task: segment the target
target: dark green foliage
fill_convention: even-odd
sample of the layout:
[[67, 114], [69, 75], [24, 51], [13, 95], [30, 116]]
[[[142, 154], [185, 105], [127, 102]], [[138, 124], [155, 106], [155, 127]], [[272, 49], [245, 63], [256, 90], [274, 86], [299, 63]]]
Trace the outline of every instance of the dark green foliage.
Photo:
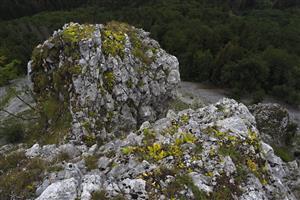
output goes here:
[[98, 159], [98, 157], [91, 155], [89, 156], [88, 156], [84, 158], [85, 162], [85, 164], [87, 168], [89, 171], [97, 168], [98, 167], [97, 163]]
[[209, 199], [205, 193], [205, 192], [202, 191], [198, 189], [198, 187], [194, 184], [192, 179], [190, 176], [186, 175], [178, 175], [172, 183], [170, 183], [166, 189], [166, 195], [168, 195], [168, 198], [173, 199], [171, 198], [179, 197], [179, 199], [184, 199], [184, 196], [178, 194], [178, 192], [184, 188], [184, 186], [186, 186], [191, 189], [196, 200], [207, 200]]
[[0, 54], [0, 86], [3, 86], [8, 84], [10, 80], [17, 78], [21, 73], [20, 72], [21, 67], [20, 66], [21, 62], [18, 60], [12, 60], [11, 62], [7, 63], [7, 59], [5, 56], [1, 56]]
[[5, 156], [0, 156], [0, 166], [1, 170], [0, 177], [0, 182], [1, 200], [10, 200], [12, 196], [17, 196], [21, 199], [29, 199], [34, 198], [36, 188], [38, 181], [41, 181], [43, 177], [42, 173], [47, 166], [45, 162], [37, 158], [31, 159], [26, 158], [23, 152], [15, 152]]
[[97, 192], [93, 192], [92, 195], [91, 199], [94, 200], [107, 200], [110, 198], [106, 197], [105, 191], [95, 191]]
[[295, 159], [293, 154], [291, 153], [290, 149], [286, 148], [288, 147], [283, 147], [273, 146], [274, 151], [276, 155], [280, 157], [283, 161], [288, 162], [293, 161]]
[[31, 0], [13, 0], [15, 1], [7, 0], [1, 0], [0, 9], [0, 19], [10, 19], [35, 14], [35, 13], [47, 10], [65, 10], [71, 8], [77, 7], [84, 4], [87, 1], [83, 0], [45, 0], [41, 1]]
[[16, 143], [20, 142], [24, 139], [25, 133], [25, 131], [23, 125], [19, 122], [15, 120], [6, 120], [6, 121], [1, 123], [0, 126], [0, 138], [4, 139], [6, 141], [4, 142], [12, 143]]

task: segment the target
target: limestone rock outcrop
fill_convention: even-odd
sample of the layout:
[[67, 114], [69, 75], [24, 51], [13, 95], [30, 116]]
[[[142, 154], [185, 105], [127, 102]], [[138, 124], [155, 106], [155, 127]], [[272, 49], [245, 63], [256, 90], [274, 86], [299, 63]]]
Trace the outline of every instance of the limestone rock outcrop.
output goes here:
[[[70, 112], [72, 124], [72, 139], [79, 142], [83, 135], [96, 135], [104, 139], [123, 134], [127, 131], [136, 129], [144, 120], [154, 121], [165, 114], [168, 101], [174, 97], [177, 85], [180, 81], [179, 66], [177, 58], [166, 53], [157, 42], [149, 37], [149, 33], [122, 23], [112, 22], [105, 25], [100, 24], [92, 25], [82, 25], [75, 23], [66, 24], [63, 29], [54, 32], [53, 36], [40, 45], [34, 50], [32, 58], [28, 65], [28, 70], [31, 77], [36, 98], [41, 104], [47, 102], [48, 106], [52, 104], [61, 104], [57, 112]], [[49, 123], [54, 123], [55, 119], [47, 119]]]
[[226, 199], [252, 200], [256, 199], [289, 200], [297, 200], [283, 180], [288, 176], [289, 172], [280, 158], [275, 155], [272, 147], [261, 141], [259, 132], [256, 127], [255, 119], [245, 105], [229, 99], [224, 99], [218, 103], [195, 110], [186, 110], [176, 113], [170, 110], [166, 117], [152, 123], [144, 122], [138, 131], [130, 133], [125, 139], [116, 139], [98, 147], [93, 147], [93, 151], [86, 149], [82, 156], [94, 156], [96, 164], [91, 171], [88, 159], [73, 159], [66, 164], [66, 168], [58, 172], [53, 172], [47, 177], [52, 177], [49, 184], [49, 179], [45, 179], [51, 189], [45, 188], [41, 194], [39, 200], [47, 199], [50, 190], [64, 181], [74, 179], [78, 180], [78, 198], [89, 199], [93, 196], [109, 199], [120, 197], [128, 199]]

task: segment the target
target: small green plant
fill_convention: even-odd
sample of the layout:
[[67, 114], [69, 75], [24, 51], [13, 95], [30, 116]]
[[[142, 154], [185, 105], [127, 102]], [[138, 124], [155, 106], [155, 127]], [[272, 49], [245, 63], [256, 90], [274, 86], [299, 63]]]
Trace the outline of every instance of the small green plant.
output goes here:
[[190, 118], [187, 114], [183, 115], [181, 117], [181, 122], [185, 124], [187, 124], [189, 122]]
[[19, 121], [11, 119], [12, 120], [7, 120], [1, 123], [0, 128], [0, 138], [3, 138], [6, 142], [11, 143], [17, 143], [23, 141], [23, 140], [25, 136], [25, 131], [22, 123]]
[[98, 157], [96, 156], [90, 155], [84, 158], [85, 162], [85, 164], [87, 168], [89, 171], [97, 168], [98, 167], [97, 163], [98, 161]]
[[274, 151], [276, 155], [280, 157], [284, 162], [289, 162], [294, 160], [295, 159], [294, 156], [288, 148], [284, 147], [273, 146]]
[[102, 36], [103, 46], [103, 51], [107, 56], [110, 55], [115, 56], [119, 55], [122, 59], [124, 55], [125, 45], [125, 35], [123, 31], [110, 29], [107, 26], [106, 29], [101, 32]]
[[86, 39], [91, 37], [93, 32], [95, 31], [95, 27], [92, 25], [87, 25], [71, 24], [63, 31], [62, 35], [63, 39], [72, 43], [76, 43], [83, 39]]
[[167, 154], [162, 148], [161, 144], [157, 143], [155, 143], [151, 146], [148, 146], [147, 149], [148, 149], [148, 153], [149, 157], [155, 160], [157, 160], [157, 161], [162, 159], [167, 156]]
[[102, 190], [100, 191], [96, 191], [92, 193], [92, 195], [91, 199], [94, 200], [108, 200], [110, 199], [106, 196], [106, 192]]
[[96, 136], [92, 135], [94, 134], [90, 134], [88, 135], [83, 135], [82, 137], [82, 141], [89, 147], [90, 147], [97, 143], [97, 139]]
[[37, 183], [43, 179], [42, 173], [47, 167], [46, 163], [42, 160], [37, 158], [31, 159], [26, 158], [24, 152], [15, 152], [5, 156], [0, 156], [0, 170], [1, 168], [0, 177], [0, 183], [1, 199], [6, 200], [10, 200], [12, 195], [17, 196], [21, 199], [31, 199], [35, 197], [35, 192]]
[[198, 188], [194, 183], [191, 177], [187, 175], [178, 175], [177, 177], [176, 175], [175, 181], [174, 181], [170, 184], [168, 186], [166, 190], [166, 194], [168, 198], [173, 199], [177, 197], [180, 199], [185, 197], [180, 194], [177, 192], [185, 188], [183, 187], [186, 186], [191, 189], [194, 195], [195, 199], [200, 200], [207, 200], [209, 199], [205, 193], [205, 192], [202, 191], [198, 189]]
[[113, 72], [111, 71], [106, 71], [105, 73], [104, 71], [103, 77], [104, 75], [103, 79], [104, 77], [103, 81], [104, 79], [104, 86], [109, 92], [113, 92], [112, 91], [115, 85], [115, 76]]
[[126, 146], [128, 147], [123, 147], [121, 150], [124, 155], [129, 155], [133, 153], [136, 149], [137, 148], [130, 146]]

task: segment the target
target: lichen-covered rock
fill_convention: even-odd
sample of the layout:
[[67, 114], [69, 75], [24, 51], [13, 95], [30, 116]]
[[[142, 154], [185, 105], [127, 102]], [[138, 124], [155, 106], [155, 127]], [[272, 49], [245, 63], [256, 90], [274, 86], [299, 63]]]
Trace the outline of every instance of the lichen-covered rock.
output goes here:
[[56, 182], [50, 185], [37, 199], [38, 200], [75, 200], [77, 196], [77, 183], [75, 179], [73, 178], [69, 178], [71, 179], [67, 179], [60, 181]]
[[257, 122], [257, 127], [260, 131], [262, 139], [266, 142], [270, 144], [279, 145], [284, 145], [288, 133], [288, 129], [290, 122], [290, 120], [289, 115], [287, 110], [278, 104], [258, 104], [256, 105], [248, 107], [253, 114], [254, 115]]
[[264, 141], [269, 144], [275, 148], [275, 152], [285, 161], [292, 161], [292, 160], [300, 157], [300, 130], [298, 127], [297, 123], [292, 120], [289, 115], [287, 109], [283, 107], [278, 104], [274, 104], [268, 103], [270, 104], [261, 104], [250, 106], [249, 109], [253, 114], [255, 118], [257, 123], [257, 127], [260, 133], [263, 140]]
[[80, 141], [83, 135], [91, 137], [99, 136], [104, 139], [123, 134], [127, 131], [136, 129], [143, 121], [148, 120], [153, 121], [165, 113], [168, 101], [173, 98], [180, 79], [177, 58], [166, 53], [157, 42], [149, 38], [149, 33], [122, 23], [112, 22], [105, 25], [98, 24], [94, 25], [82, 25], [75, 23], [66, 24], [63, 29], [54, 32], [53, 36], [40, 45], [34, 50], [32, 58], [28, 65], [28, 69], [33, 85], [33, 89], [40, 106], [45, 112], [44, 116], [49, 125], [62, 115], [66, 116], [70, 112], [71, 118], [73, 140]]
[[[77, 196], [86, 199], [93, 197], [113, 199], [121, 196], [126, 199], [202, 199], [206, 200], [211, 199], [217, 200], [226, 199], [253, 200], [257, 199], [282, 200], [297, 200], [286, 184], [286, 179], [290, 174], [282, 160], [275, 155], [272, 147], [261, 141], [254, 117], [250, 113], [246, 106], [229, 99], [224, 99], [218, 103], [195, 110], [186, 110], [176, 113], [169, 111], [166, 118], [161, 119], [153, 123], [145, 122], [138, 131], [128, 134], [126, 138], [111, 140], [93, 151], [93, 159], [82, 158], [87, 162], [82, 162], [78, 158], [71, 160], [62, 171], [52, 172], [53, 182], [60, 182], [65, 179], [75, 178], [79, 192]], [[288, 185], [296, 184], [296, 180]], [[290, 163], [295, 168], [299, 168], [294, 164]], [[50, 190], [47, 188], [42, 195]], [[50, 180], [45, 178], [44, 183]]]

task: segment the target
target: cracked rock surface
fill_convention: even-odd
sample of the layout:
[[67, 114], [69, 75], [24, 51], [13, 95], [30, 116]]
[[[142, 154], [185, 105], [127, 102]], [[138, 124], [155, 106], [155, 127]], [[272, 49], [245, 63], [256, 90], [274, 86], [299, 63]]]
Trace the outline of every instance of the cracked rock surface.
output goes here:
[[150, 38], [148, 33], [140, 29], [135, 28], [128, 25], [114, 22], [103, 25], [99, 24], [93, 25], [82, 25], [74, 23], [66, 24], [62, 30], [58, 30], [47, 40], [35, 49], [31, 60], [27, 66], [33, 83], [33, 89], [38, 99], [42, 102], [46, 99], [64, 104], [64, 109], [71, 114], [72, 132], [72, 139], [79, 142], [82, 136], [91, 134], [99, 136], [104, 140], [115, 136], [122, 135], [125, 131], [134, 130], [144, 121], [152, 121], [165, 114], [168, 101], [174, 97], [178, 83], [180, 82], [179, 65], [177, 58], [165, 52], [156, 41]]

